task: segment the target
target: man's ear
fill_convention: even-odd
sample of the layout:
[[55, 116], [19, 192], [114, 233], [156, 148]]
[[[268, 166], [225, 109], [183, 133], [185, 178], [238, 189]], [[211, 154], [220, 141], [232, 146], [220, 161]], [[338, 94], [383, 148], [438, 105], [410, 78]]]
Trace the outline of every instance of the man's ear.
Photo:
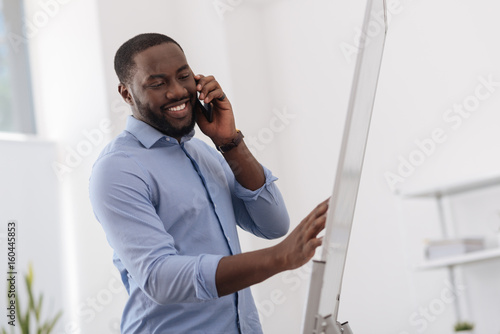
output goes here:
[[131, 94], [129, 89], [125, 84], [121, 83], [118, 86], [118, 91], [126, 103], [132, 106], [134, 105], [134, 102]]

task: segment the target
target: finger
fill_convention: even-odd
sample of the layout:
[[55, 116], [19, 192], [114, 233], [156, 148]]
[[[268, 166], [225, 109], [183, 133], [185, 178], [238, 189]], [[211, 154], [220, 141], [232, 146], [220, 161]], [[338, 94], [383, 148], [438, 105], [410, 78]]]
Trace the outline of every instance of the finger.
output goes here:
[[309, 240], [309, 241], [306, 246], [307, 249], [306, 249], [305, 253], [306, 261], [303, 262], [305, 263], [311, 259], [314, 255], [317, 248], [322, 245], [323, 238], [316, 238], [315, 239]]
[[321, 216], [314, 219], [308, 224], [303, 232], [306, 239], [307, 240], [317, 237], [318, 234], [325, 228], [326, 224], [326, 216]]
[[329, 204], [329, 200], [327, 199], [316, 206], [316, 208], [312, 211], [310, 216], [309, 219], [314, 219], [323, 215], [328, 211]]
[[318, 247], [322, 245], [323, 241], [323, 237], [319, 237], [321, 238], [316, 238], [311, 240], [311, 245], [314, 250]]
[[326, 224], [326, 216], [324, 215], [313, 220], [311, 225], [309, 225], [305, 233], [305, 238], [310, 239], [316, 238], [317, 235], [325, 228]]
[[310, 222], [319, 216], [321, 216], [322, 213], [328, 209], [328, 200], [325, 200], [316, 206], [301, 222], [297, 227], [296, 230], [298, 231], [302, 231], [302, 230], [307, 228], [307, 226], [312, 223]]
[[313, 217], [315, 210], [313, 210], [304, 218], [296, 228], [297, 231], [301, 231], [303, 229], [307, 227], [307, 226], [313, 218]]
[[329, 199], [326, 199], [317, 205], [310, 213], [306, 218], [315, 217], [322, 215], [328, 208], [328, 203]]
[[326, 213], [328, 209], [328, 206], [329, 198], [319, 204], [301, 221], [298, 225], [295, 230], [300, 234], [303, 233], [303, 230], [307, 229], [310, 224], [312, 224], [312, 221], [318, 217]]
[[[200, 99], [204, 100], [205, 103], [210, 103], [214, 97], [219, 97], [223, 95], [222, 90], [220, 86], [216, 80], [212, 80], [204, 83], [200, 91]], [[214, 96], [213, 92], [217, 92]]]
[[201, 92], [206, 84], [212, 82], [217, 82], [214, 77], [215, 76], [210, 75], [210, 76], [197, 75], [199, 76], [199, 79], [197, 81], [197, 90]]
[[196, 84], [196, 88], [198, 92], [201, 88], [201, 85], [199, 90], [199, 81], [205, 76], [201, 74], [196, 74], [195, 76], [193, 73]]
[[224, 93], [221, 88], [219, 88], [209, 92], [204, 99], [205, 103], [209, 103], [214, 101], [215, 99], [219, 101], [223, 101], [226, 97]]
[[329, 207], [329, 199], [328, 199], [324, 201], [317, 206], [315, 211], [317, 216], [320, 216], [327, 212]]

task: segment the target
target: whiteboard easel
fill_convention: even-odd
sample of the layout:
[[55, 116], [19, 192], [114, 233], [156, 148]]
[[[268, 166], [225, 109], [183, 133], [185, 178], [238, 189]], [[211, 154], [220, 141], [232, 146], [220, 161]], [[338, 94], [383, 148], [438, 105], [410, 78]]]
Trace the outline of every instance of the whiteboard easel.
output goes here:
[[[303, 334], [352, 334], [349, 323], [341, 323], [337, 321], [341, 288], [352, 224], [368, 135], [387, 29], [387, 13], [385, 0], [368, 0], [363, 23], [362, 33], [352, 86], [334, 187], [327, 216], [326, 228], [320, 260], [314, 260], [306, 312], [303, 327]], [[383, 22], [378, 21], [376, 13], [383, 13]], [[376, 31], [377, 25], [380, 30], [377, 35]]]

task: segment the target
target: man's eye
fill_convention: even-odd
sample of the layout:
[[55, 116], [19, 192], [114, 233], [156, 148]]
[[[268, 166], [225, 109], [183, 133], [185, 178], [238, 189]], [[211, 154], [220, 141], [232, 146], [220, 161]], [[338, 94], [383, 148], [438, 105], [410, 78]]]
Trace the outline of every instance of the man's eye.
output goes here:
[[150, 87], [155, 88], [157, 88], [163, 85], [163, 83], [154, 83], [156, 84], [151, 84]]
[[179, 79], [184, 80], [188, 78], [189, 78], [190, 75], [188, 74], [184, 74], [186, 75], [181, 75], [179, 78]]

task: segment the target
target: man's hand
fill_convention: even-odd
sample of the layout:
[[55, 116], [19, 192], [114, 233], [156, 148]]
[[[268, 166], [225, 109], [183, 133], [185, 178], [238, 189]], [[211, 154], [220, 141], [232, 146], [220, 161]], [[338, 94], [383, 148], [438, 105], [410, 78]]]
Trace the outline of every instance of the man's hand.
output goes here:
[[317, 237], [320, 232], [324, 229], [326, 220], [326, 215], [328, 208], [328, 199], [321, 203], [291, 232], [287, 238], [277, 245], [272, 247], [252, 252], [243, 253], [222, 258], [219, 263], [216, 273], [216, 284], [219, 297], [241, 290], [262, 281], [280, 272], [297, 268], [307, 263], [314, 255], [315, 249], [322, 244], [322, 238]]
[[[201, 110], [197, 110], [197, 121], [198, 125], [204, 134], [211, 138], [215, 145], [219, 146], [227, 144], [237, 137], [235, 121], [231, 104], [219, 84], [213, 76], [194, 75], [197, 85], [197, 91], [200, 92], [200, 99], [206, 103], [211, 103], [213, 115], [213, 123], [208, 122]], [[238, 146], [225, 153], [224, 157], [232, 170], [238, 183], [244, 187], [251, 190], [255, 190], [263, 186], [265, 182], [265, 175], [262, 167], [249, 150], [243, 140]]]
[[328, 208], [328, 203], [329, 199], [328, 199], [321, 203], [305, 218], [302, 221], [288, 236], [287, 238], [277, 245], [275, 247], [280, 263], [281, 261], [283, 270], [288, 270], [295, 269], [305, 264], [314, 256], [316, 248], [322, 244], [322, 237], [318, 239], [317, 235], [325, 228], [326, 219], [326, 215]]
[[231, 104], [219, 84], [213, 76], [194, 75], [197, 84], [196, 88], [200, 95], [200, 99], [207, 104], [212, 104], [213, 119], [212, 123], [208, 122], [201, 112], [201, 110], [197, 110], [197, 121], [198, 125], [204, 134], [211, 138], [215, 145], [219, 146], [231, 142], [232, 139], [236, 137], [236, 130], [235, 121]]

